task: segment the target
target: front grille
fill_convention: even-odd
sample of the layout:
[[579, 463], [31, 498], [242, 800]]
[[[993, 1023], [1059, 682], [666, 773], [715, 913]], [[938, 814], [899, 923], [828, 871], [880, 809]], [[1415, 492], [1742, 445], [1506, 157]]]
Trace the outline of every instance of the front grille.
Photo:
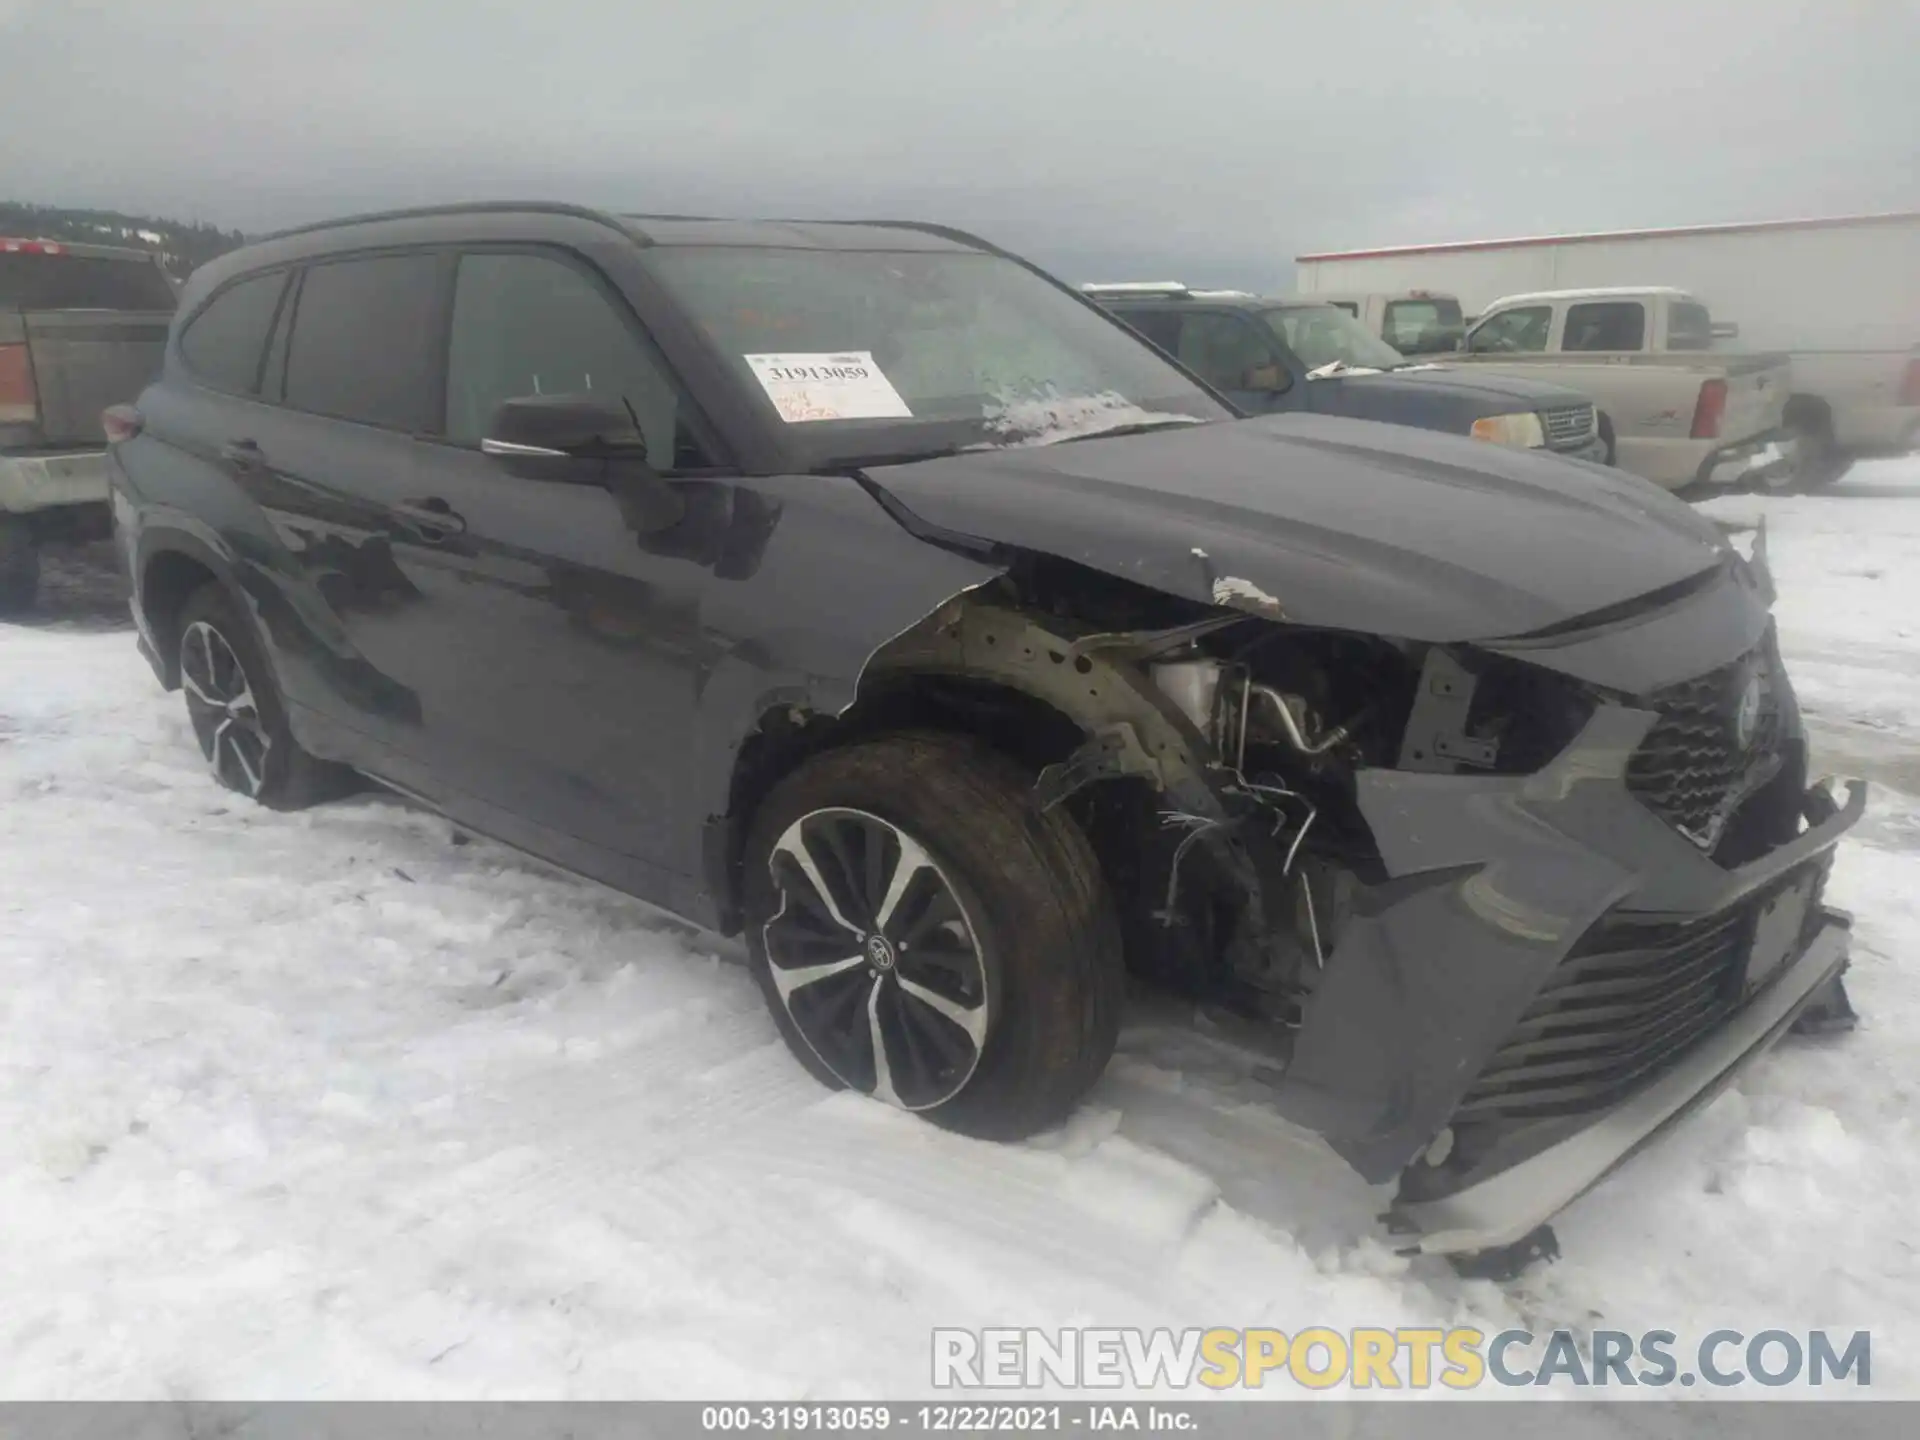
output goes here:
[[[1685, 922], [1650, 922], [1616, 916], [1605, 918], [1583, 937], [1530, 1004], [1510, 1037], [1489, 1061], [1458, 1107], [1454, 1122], [1540, 1119], [1581, 1115], [1609, 1107], [1656, 1078], [1740, 1006], [1755, 916], [1775, 895], [1807, 878], [1802, 869], [1731, 911]], [[1826, 869], [1822, 866], [1809, 892], [1802, 938], [1818, 923]]]
[[1545, 409], [1541, 414], [1548, 446], [1557, 449], [1574, 448], [1590, 440], [1594, 431], [1594, 408], [1590, 403]]
[[[1777, 748], [1780, 713], [1776, 666], [1771, 662], [1770, 647], [1760, 647], [1726, 666], [1653, 693], [1642, 704], [1660, 716], [1629, 760], [1626, 773], [1627, 788], [1647, 807], [1703, 848], [1711, 849], [1743, 784]], [[1759, 708], [1748, 743], [1741, 745], [1739, 733], [1739, 709], [1750, 675], [1759, 677]]]

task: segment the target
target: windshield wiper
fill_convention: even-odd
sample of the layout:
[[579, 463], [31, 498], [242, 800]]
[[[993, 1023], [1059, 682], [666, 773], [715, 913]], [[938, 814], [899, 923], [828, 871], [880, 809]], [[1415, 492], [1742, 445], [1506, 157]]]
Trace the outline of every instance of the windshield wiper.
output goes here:
[[1167, 419], [1130, 423], [1096, 431], [1071, 435], [1048, 444], [1063, 444], [1099, 438], [1110, 438], [1149, 433], [1165, 429], [1182, 428], [1208, 423], [1198, 417], [1187, 419]]
[[863, 455], [836, 459], [813, 466], [809, 474], [842, 474], [849, 471], [908, 464], [955, 456], [975, 447], [952, 445], [874, 455]]

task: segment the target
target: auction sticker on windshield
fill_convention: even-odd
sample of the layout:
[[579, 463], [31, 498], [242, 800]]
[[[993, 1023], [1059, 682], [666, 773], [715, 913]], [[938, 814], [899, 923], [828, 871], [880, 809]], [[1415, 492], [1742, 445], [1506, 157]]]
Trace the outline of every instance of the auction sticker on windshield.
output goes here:
[[787, 423], [870, 418], [911, 418], [913, 413], [875, 362], [870, 352], [749, 354], [743, 357], [782, 417]]

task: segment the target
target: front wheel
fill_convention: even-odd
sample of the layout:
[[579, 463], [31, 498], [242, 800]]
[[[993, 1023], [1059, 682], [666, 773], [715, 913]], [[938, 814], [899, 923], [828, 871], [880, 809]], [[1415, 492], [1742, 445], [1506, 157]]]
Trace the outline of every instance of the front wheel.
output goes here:
[[1018, 1139], [1061, 1121], [1099, 1078], [1116, 1040], [1124, 979], [1117, 924], [1093, 851], [1073, 820], [1060, 810], [1041, 812], [1031, 802], [1032, 778], [1003, 757], [969, 738], [905, 732], [815, 756], [774, 788], [755, 817], [745, 852], [747, 932], [754, 972], [783, 1037], [803, 1066], [829, 1086], [855, 1089], [964, 1133], [995, 1139]]

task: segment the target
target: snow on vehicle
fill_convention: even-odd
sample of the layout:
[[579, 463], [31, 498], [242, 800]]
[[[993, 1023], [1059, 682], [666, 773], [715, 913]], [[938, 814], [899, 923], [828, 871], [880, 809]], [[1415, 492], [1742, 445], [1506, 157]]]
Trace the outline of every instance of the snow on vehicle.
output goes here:
[[813, 1074], [971, 1134], [1014, 1139], [1060, 1121], [1098, 1079], [1115, 1043], [1125, 970], [1193, 996], [1279, 1071], [1272, 1099], [1375, 1182], [1399, 1181], [1388, 1224], [1406, 1247], [1456, 1255], [1513, 1245], [1751, 1060], [1810, 1008], [1842, 1009], [1847, 925], [1821, 898], [1833, 848], [1865, 806], [1865, 787], [1808, 785], [1805, 738], [1774, 640], [1763, 551], [1744, 560], [1707, 520], [1628, 476], [1424, 430], [1300, 414], [1247, 420], [1089, 300], [982, 240], [936, 226], [629, 218], [555, 205], [414, 211], [292, 231], [206, 265], [190, 283], [159, 380], [115, 420], [113, 507], [144, 648], [223, 784], [276, 807], [306, 803], [357, 769], [485, 833], [747, 941], [755, 974], [790, 1049]]

